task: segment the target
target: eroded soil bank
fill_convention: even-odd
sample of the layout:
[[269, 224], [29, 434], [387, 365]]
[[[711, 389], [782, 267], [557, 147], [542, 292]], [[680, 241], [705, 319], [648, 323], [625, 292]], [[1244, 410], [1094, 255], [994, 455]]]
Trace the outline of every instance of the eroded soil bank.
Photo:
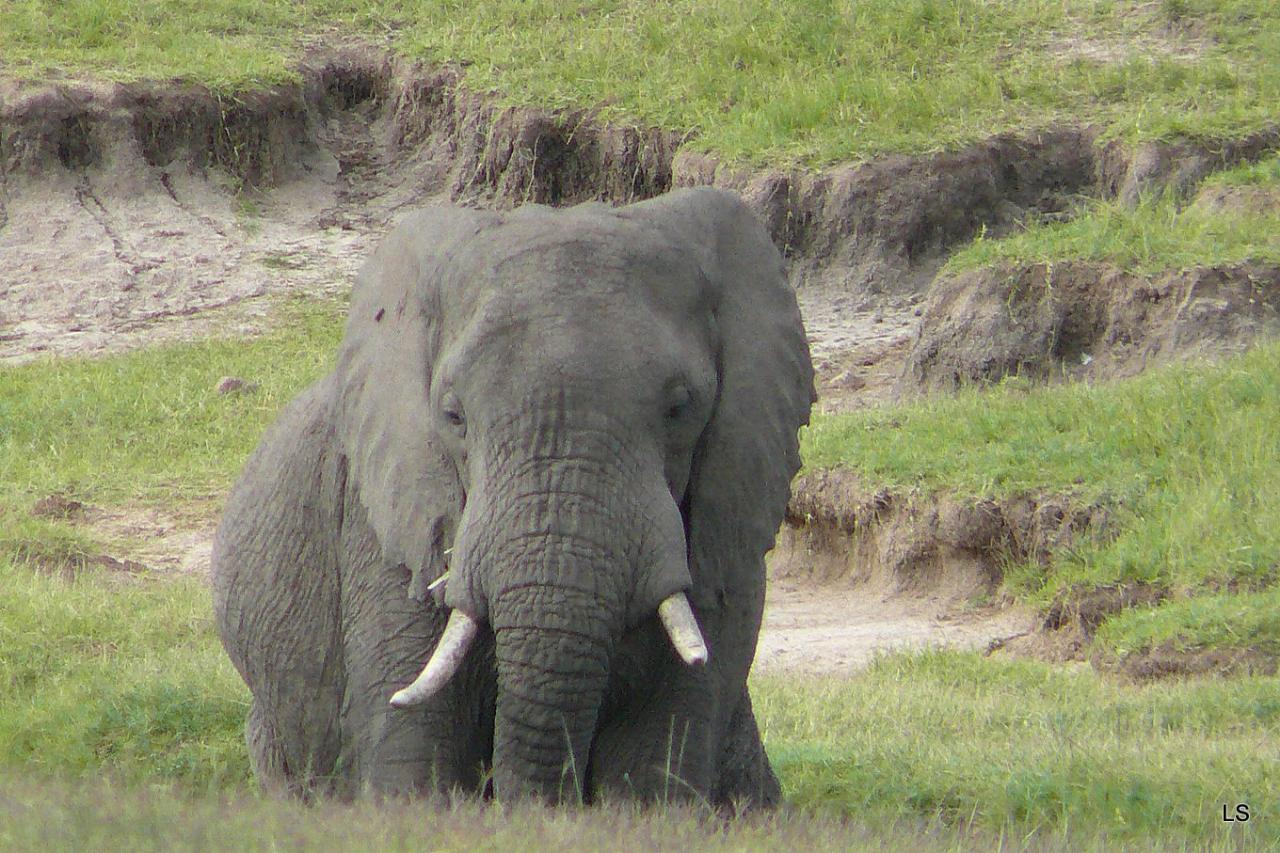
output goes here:
[[1245, 264], [1144, 275], [1088, 261], [1018, 266], [997, 266], [937, 279], [926, 300], [921, 321], [896, 386], [900, 395], [953, 390], [966, 384], [989, 383], [1014, 375], [1041, 382], [1058, 379], [1094, 380], [1133, 376], [1153, 366], [1191, 357], [1218, 358], [1243, 351], [1255, 341], [1280, 334], [1280, 267], [1267, 264]]
[[1028, 220], [1069, 216], [1081, 196], [1131, 196], [1160, 186], [1185, 189], [1213, 168], [1258, 157], [1280, 144], [1280, 125], [1243, 139], [1127, 148], [1101, 141], [1090, 127], [1060, 127], [992, 138], [953, 152], [892, 156], [826, 169], [746, 169], [692, 149], [690, 134], [600, 123], [590, 111], [505, 107], [494, 96], [467, 91], [454, 68], [424, 68], [363, 47], [315, 53], [301, 63], [299, 84], [218, 97], [198, 87], [175, 84], [0, 83], [0, 359], [13, 361], [41, 352], [98, 352], [199, 333], [223, 322], [235, 333], [260, 326], [264, 297], [285, 292], [341, 293], [376, 238], [406, 209], [435, 200], [502, 207], [524, 203], [629, 202], [682, 186], [707, 184], [736, 189], [754, 208], [786, 256], [800, 296], [829, 408], [880, 400], [892, 387], [919, 322], [920, 301], [948, 253], [981, 231], [997, 236]]
[[[376, 240], [404, 211], [435, 200], [504, 208], [524, 203], [630, 202], [680, 186], [710, 184], [737, 190], [756, 211], [789, 261], [819, 374], [820, 409], [840, 410], [1015, 372], [1035, 378], [1127, 375], [1166, 358], [1233, 352], [1276, 330], [1277, 269], [1255, 265], [1142, 278], [1089, 264], [981, 270], [931, 283], [948, 254], [978, 233], [1003, 234], [1028, 220], [1070, 216], [1081, 196], [1136, 198], [1161, 186], [1186, 194], [1210, 171], [1280, 147], [1280, 127], [1243, 139], [1125, 149], [1086, 127], [1053, 128], [985, 140], [957, 152], [884, 158], [822, 170], [741, 168], [694, 150], [686, 133], [600, 124], [590, 111], [514, 108], [460, 86], [457, 70], [411, 64], [360, 48], [313, 55], [300, 67], [301, 83], [222, 98], [184, 85], [0, 84], [0, 361], [14, 363], [44, 354], [101, 353], [207, 334], [250, 334], [268, 323], [274, 296], [342, 296]], [[1067, 496], [1030, 496], [1001, 503], [889, 494], [835, 474], [801, 480], [770, 567], [773, 574], [760, 667], [838, 670], [856, 665], [875, 649], [932, 642], [1005, 646], [1044, 617], [989, 606], [1006, 558], [1043, 560], [1074, 537], [1107, 535], [1108, 507], [1078, 506]], [[120, 510], [81, 518], [96, 534], [121, 546], [108, 557], [130, 570], [204, 570], [215, 507], [192, 518]]]

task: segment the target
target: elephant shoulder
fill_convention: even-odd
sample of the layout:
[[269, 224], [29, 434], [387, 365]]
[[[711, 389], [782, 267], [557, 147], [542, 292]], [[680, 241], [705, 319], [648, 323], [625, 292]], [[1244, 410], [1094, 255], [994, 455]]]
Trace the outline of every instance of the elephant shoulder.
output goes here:
[[[333, 379], [331, 375], [315, 381], [289, 403], [266, 431], [248, 460], [235, 490], [252, 489], [264, 480], [279, 481], [283, 478], [316, 476], [320, 473], [321, 463], [335, 452], [333, 408], [334, 402]], [[289, 487], [296, 487], [299, 483], [289, 482]]]
[[293, 400], [264, 434], [232, 490], [214, 540], [212, 563], [215, 591], [225, 588], [236, 577], [275, 571], [271, 567], [305, 553], [310, 560], [332, 554], [335, 522], [340, 523], [346, 464], [334, 435], [332, 382], [329, 376], [314, 383]]

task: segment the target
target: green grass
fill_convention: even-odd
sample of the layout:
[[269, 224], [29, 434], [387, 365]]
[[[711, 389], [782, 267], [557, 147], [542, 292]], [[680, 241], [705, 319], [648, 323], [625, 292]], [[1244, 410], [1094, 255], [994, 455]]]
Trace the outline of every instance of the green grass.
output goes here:
[[1182, 365], [1153, 371], [1130, 381], [1096, 386], [1081, 384], [1031, 390], [1015, 382], [985, 393], [976, 390], [903, 407], [819, 418], [802, 435], [802, 453], [807, 469], [838, 467], [854, 470], [868, 482], [899, 490], [949, 491], [965, 495], [1007, 496], [1027, 492], [1069, 493], [1083, 502], [1104, 501], [1117, 507], [1118, 536], [1108, 543], [1085, 542], [1057, 558], [1049, 575], [1037, 567], [1013, 567], [1007, 579], [1014, 591], [1041, 605], [1066, 586], [1140, 581], [1162, 583], [1181, 591], [1199, 590], [1207, 583], [1275, 584], [1280, 552], [1280, 436], [1274, 426], [1280, 419], [1280, 346], [1270, 344], [1219, 365]]
[[1165, 646], [1181, 651], [1243, 649], [1257, 650], [1280, 657], [1280, 587], [1256, 592], [1203, 595], [1171, 602], [1157, 608], [1143, 608], [1124, 612], [1108, 620], [1100, 627], [1095, 642], [1102, 649], [1120, 657]]
[[389, 45], [407, 57], [464, 62], [469, 86], [499, 91], [512, 102], [603, 107], [606, 117], [698, 132], [700, 145], [734, 160], [827, 163], [892, 151], [923, 151], [952, 146], [996, 132], [1063, 121], [1097, 123], [1123, 139], [1237, 135], [1274, 121], [1273, 97], [1280, 83], [1280, 12], [1270, 0], [1191, 0], [1156, 4], [1099, 0], [890, 0], [874, 3], [827, 0], [585, 0], [567, 7], [558, 0], [327, 0], [302, 4], [281, 0], [12, 0], [0, 8], [0, 60], [5, 74], [41, 77], [64, 73], [123, 79], [189, 78], [227, 92], [291, 78], [290, 70], [304, 43], [359, 38]]
[[[1185, 682], [1134, 688], [1103, 679], [1088, 669], [1070, 669], [1037, 663], [985, 659], [975, 653], [927, 652], [879, 657], [868, 670], [850, 678], [758, 679], [754, 695], [756, 712], [789, 801], [800, 808], [887, 820], [897, 815], [944, 815], [950, 824], [1014, 828], [1021, 835], [1072, 828], [1106, 832], [1117, 837], [1176, 837], [1209, 840], [1223, 833], [1219, 815], [1222, 802], [1250, 802], [1270, 810], [1280, 782], [1280, 704], [1277, 679]], [[1276, 842], [1275, 831], [1261, 828], [1261, 834]]]
[[1280, 263], [1280, 157], [1272, 157], [1260, 162], [1217, 173], [1204, 182], [1207, 187], [1251, 188], [1272, 195], [1274, 202], [1270, 212], [1234, 207], [1216, 208], [1202, 204], [1188, 205], [1169, 194], [1144, 199], [1133, 209], [1118, 200], [1090, 202], [1078, 216], [1065, 223], [1032, 223], [1018, 235], [1001, 239], [981, 237], [949, 258], [946, 270], [953, 272], [996, 264], [1051, 263], [1066, 260], [1101, 261], [1124, 269], [1152, 273], [1195, 267], [1237, 264], [1247, 261]]
[[1204, 186], [1251, 187], [1258, 187], [1270, 189], [1280, 189], [1280, 156], [1273, 156], [1250, 164], [1246, 164], [1212, 174], [1205, 179]]
[[580, 809], [549, 810], [526, 804], [503, 809], [472, 801], [324, 803], [314, 807], [245, 796], [195, 799], [178, 794], [107, 784], [24, 783], [0, 781], [0, 800], [23, 819], [0, 823], [0, 848], [16, 850], [61, 850], [198, 851], [361, 850], [386, 851], [504, 851], [689, 850], [727, 851], [804, 850], [880, 851], [909, 840], [912, 850], [931, 852], [998, 848], [1000, 837], [994, 833], [935, 830], [920, 821], [875, 826], [783, 813], [721, 821], [703, 810], [687, 808], [645, 810], [626, 805]]
[[[478, 840], [488, 849], [549, 849], [566, 842], [582, 850], [607, 831], [666, 844], [703, 837], [732, 849], [786, 846], [792, 838], [806, 846], [871, 848], [906, 838], [926, 849], [992, 849], [1000, 838], [1099, 849], [1123, 840], [1194, 846], [1277, 840], [1267, 827], [1278, 817], [1273, 794], [1280, 786], [1280, 678], [1123, 686], [1084, 670], [988, 659], [969, 653], [927, 652], [883, 657], [851, 678], [755, 678], [756, 712], [793, 813], [716, 830], [697, 809], [644, 815], [618, 806], [599, 817], [566, 812], [504, 814], [471, 804], [435, 804], [445, 848]], [[0, 778], [0, 812], [25, 802], [29, 819], [0, 822], [0, 847], [26, 847], [40, 837], [65, 845], [91, 837], [158, 847], [164, 843], [255, 847], [343, 844], [398, 849], [414, 847], [414, 819], [427, 805], [304, 808], [255, 800], [240, 732], [248, 696], [213, 635], [209, 591], [196, 578], [124, 578], [91, 568], [71, 579], [42, 574], [0, 558]], [[1222, 803], [1250, 802], [1258, 820], [1233, 832], [1217, 815]]]
[[247, 692], [213, 634], [211, 599], [204, 578], [132, 580], [89, 568], [74, 578], [34, 571], [30, 565], [0, 556], [0, 762], [7, 777], [20, 772], [65, 779], [110, 776], [129, 783], [181, 782], [196, 790], [245, 787], [249, 777], [241, 726], [247, 709]]
[[[264, 430], [286, 402], [331, 365], [342, 332], [344, 307], [335, 304], [298, 302], [285, 304], [274, 332], [248, 340], [220, 339], [164, 346], [101, 359], [48, 359], [0, 371], [0, 510], [26, 505], [46, 495], [60, 493], [108, 503], [181, 501], [225, 492]], [[253, 393], [220, 395], [214, 389], [224, 375], [234, 375], [260, 384]]]

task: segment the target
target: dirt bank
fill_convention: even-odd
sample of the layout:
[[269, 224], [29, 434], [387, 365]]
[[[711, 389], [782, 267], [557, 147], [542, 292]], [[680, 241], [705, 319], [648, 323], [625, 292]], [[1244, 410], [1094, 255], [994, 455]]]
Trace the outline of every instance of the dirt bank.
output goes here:
[[1050, 379], [1103, 379], [1136, 375], [1151, 366], [1189, 357], [1220, 357], [1240, 352], [1256, 340], [1280, 335], [1280, 266], [1253, 264], [1148, 274], [1126, 272], [1097, 263], [1061, 262], [1053, 264], [991, 267], [939, 278], [929, 293], [896, 390], [901, 394], [953, 389], [968, 383], [991, 383], [1013, 374], [1041, 382]]
[[[761, 639], [759, 664], [804, 670], [853, 668], [881, 649], [940, 644], [1060, 662], [1085, 660], [1094, 631], [1104, 619], [1126, 608], [1153, 604], [1167, 596], [1167, 590], [1151, 588], [1070, 589], [1042, 614], [1014, 604], [1000, 592], [1008, 565], [1038, 564], [1047, 571], [1055, 558], [1086, 542], [1104, 542], [1114, 534], [1114, 507], [1103, 501], [1086, 501], [1070, 493], [1027, 493], [996, 499], [880, 488], [845, 470], [801, 474], [794, 484], [791, 502], [774, 551], [769, 555], [770, 595], [777, 600], [766, 612], [766, 630]], [[1128, 674], [1128, 669], [1100, 659], [1093, 663], [1098, 669]]]
[[885, 596], [921, 594], [953, 605], [986, 599], [999, 588], [1007, 563], [1047, 563], [1055, 552], [1086, 540], [1105, 541], [1112, 533], [1113, 508], [1102, 502], [1085, 502], [1069, 494], [1024, 494], [998, 500], [933, 493], [895, 492], [863, 481], [851, 471], [836, 470], [805, 473], [797, 478], [777, 547], [770, 557], [771, 578], [822, 584], [843, 583]]
[[958, 151], [886, 158], [822, 170], [745, 170], [691, 150], [689, 133], [599, 123], [592, 111], [515, 108], [461, 86], [457, 69], [410, 64], [364, 47], [315, 53], [301, 64], [299, 83], [221, 97], [183, 84], [0, 83], [0, 360], [19, 360], [40, 352], [100, 352], [223, 328], [238, 334], [260, 326], [267, 297], [284, 292], [341, 293], [373, 242], [404, 209], [439, 199], [501, 208], [527, 202], [566, 204], [593, 199], [622, 204], [686, 185], [709, 184], [738, 189], [772, 231], [798, 285], [827, 399], [843, 407], [881, 399], [891, 386], [917, 321], [916, 304], [947, 253], [982, 229], [997, 235], [1029, 217], [1064, 216], [1080, 195], [1124, 194], [1136, 186], [1180, 185], [1211, 166], [1259, 156], [1280, 143], [1280, 129], [1239, 140], [1145, 147], [1137, 152], [1098, 142], [1091, 128], [1054, 128], [993, 138]]

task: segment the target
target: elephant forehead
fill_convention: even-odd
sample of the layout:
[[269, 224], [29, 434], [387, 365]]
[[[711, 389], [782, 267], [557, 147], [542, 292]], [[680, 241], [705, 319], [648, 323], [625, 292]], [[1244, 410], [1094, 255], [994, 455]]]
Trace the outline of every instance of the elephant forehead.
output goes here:
[[485, 267], [468, 284], [474, 300], [460, 345], [478, 356], [483, 349], [496, 349], [502, 358], [544, 358], [552, 363], [571, 363], [582, 355], [625, 363], [646, 362], [654, 352], [679, 348], [681, 338], [704, 337], [711, 306], [700, 268], [682, 253], [657, 251], [662, 247], [637, 247], [602, 240], [600, 235], [560, 235], [558, 239], [534, 241], [516, 251], [508, 250]]
[[457, 258], [456, 283], [472, 295], [502, 294], [514, 300], [563, 300], [567, 308], [576, 298], [637, 295], [655, 297], [663, 303], [695, 303], [706, 296], [707, 281], [693, 248], [673, 241], [665, 234], [609, 215], [585, 220], [567, 211], [510, 222], [478, 235]]
[[574, 299], [569, 306], [552, 300], [529, 299], [522, 295], [503, 294], [484, 304], [462, 346], [463, 362], [478, 367], [488, 364], [507, 375], [515, 366], [526, 379], [592, 378], [608, 383], [632, 376], [639, 371], [650, 373], [676, 363], [687, 344], [681, 344], [682, 334], [670, 321], [647, 310], [640, 300], [606, 298], [599, 295]]

